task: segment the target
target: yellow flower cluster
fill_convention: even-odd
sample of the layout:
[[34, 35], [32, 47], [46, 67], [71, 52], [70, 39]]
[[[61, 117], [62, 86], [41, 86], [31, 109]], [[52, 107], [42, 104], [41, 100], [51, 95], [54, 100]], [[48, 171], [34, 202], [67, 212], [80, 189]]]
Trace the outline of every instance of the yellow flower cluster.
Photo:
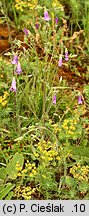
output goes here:
[[56, 142], [52, 143], [49, 141], [46, 142], [45, 140], [41, 141], [37, 144], [36, 152], [35, 150], [34, 152], [34, 156], [38, 159], [39, 157], [39, 161], [40, 159], [43, 163], [48, 164], [46, 163], [56, 160], [54, 159], [59, 160], [60, 160], [60, 156], [59, 153], [61, 153], [57, 150], [57, 146]]
[[77, 123], [77, 120], [71, 119], [65, 119], [62, 125], [62, 128], [69, 134], [73, 134], [76, 129], [75, 127]]
[[19, 186], [21, 185], [17, 186], [14, 190], [14, 196], [15, 196], [19, 199], [20, 197], [20, 199], [24, 198], [26, 200], [30, 200], [36, 189], [34, 188], [29, 187], [31, 186], [25, 186], [27, 187], [23, 186]]
[[38, 0], [28, 0], [28, 7], [31, 9], [35, 9], [36, 5], [37, 7]]
[[6, 91], [4, 91], [4, 95], [2, 96], [0, 96], [0, 104], [4, 107], [7, 103], [8, 92]]
[[73, 166], [70, 170], [70, 172], [73, 176], [73, 177], [79, 181], [87, 181], [88, 183], [89, 179], [89, 166], [88, 165], [84, 166], [82, 166], [79, 162], [78, 164]]
[[53, 157], [56, 157], [58, 154], [57, 148], [55, 147], [57, 147], [56, 142], [52, 143], [50, 141], [46, 142], [44, 139], [43, 141], [41, 141], [38, 143], [37, 150], [38, 153], [40, 158], [41, 159], [46, 162], [51, 161], [55, 158]]
[[34, 195], [35, 189], [34, 187], [33, 190], [30, 186], [24, 187], [26, 186], [23, 186], [22, 193], [22, 197], [26, 200], [30, 200], [32, 195], [33, 193]]
[[[38, 5], [38, 0], [26, 0], [28, 1], [24, 0], [15, 0], [15, 8], [20, 11], [22, 12], [25, 8], [29, 9], [33, 9], [32, 10], [36, 8]], [[52, 6], [53, 8], [57, 8], [61, 10], [62, 11], [64, 11], [64, 8], [62, 4], [57, 0], [53, 0], [52, 2]]]
[[62, 11], [64, 11], [64, 8], [62, 4], [57, 0], [53, 0], [52, 3], [52, 7], [57, 8], [58, 8]]
[[27, 175], [32, 178], [37, 174], [35, 163], [33, 163], [31, 164], [28, 160], [26, 164], [25, 162], [25, 167], [23, 170], [22, 168], [18, 163], [17, 161], [16, 168], [17, 172], [18, 170], [17, 176], [21, 177], [20, 176], [22, 177], [26, 175]]
[[27, 5], [26, 1], [19, 0], [15, 0], [15, 8], [20, 11], [23, 12], [24, 8], [28, 7], [27, 6]]
[[27, 0], [29, 1], [23, 0], [15, 0], [15, 8], [20, 11], [23, 12], [24, 9], [34, 9], [36, 6], [38, 1], [36, 0]]
[[71, 152], [70, 150], [66, 150], [66, 149], [60, 146], [61, 147], [57, 147], [57, 143], [55, 142], [53, 143], [49, 141], [46, 142], [45, 140], [41, 141], [37, 144], [36, 152], [35, 150], [34, 152], [34, 156], [35, 156], [37, 160], [38, 158], [40, 162], [40, 160], [46, 165], [47, 163], [48, 165], [50, 161], [51, 162], [56, 165], [55, 161], [56, 162], [57, 162], [61, 160], [65, 157], [67, 158], [71, 156], [72, 156]]
[[22, 169], [22, 165], [21, 167], [18, 161], [17, 161], [16, 165], [16, 169], [17, 171], [21, 171]]

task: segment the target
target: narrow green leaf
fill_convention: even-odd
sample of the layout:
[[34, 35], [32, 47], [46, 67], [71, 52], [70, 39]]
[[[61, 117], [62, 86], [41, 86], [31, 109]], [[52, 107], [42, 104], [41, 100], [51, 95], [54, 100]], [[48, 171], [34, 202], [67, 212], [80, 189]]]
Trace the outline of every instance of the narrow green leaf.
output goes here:
[[6, 168], [2, 167], [4, 168], [0, 168], [0, 179], [5, 180], [6, 176], [7, 176], [6, 172]]
[[11, 200], [11, 198], [12, 198], [14, 194], [13, 191], [8, 192], [10, 193], [5, 197], [5, 200]]
[[12, 185], [11, 183], [7, 183], [7, 185], [5, 186], [0, 194], [0, 200], [4, 199], [6, 196], [7, 194], [8, 196], [9, 191], [11, 191], [14, 187], [15, 185], [14, 184]]

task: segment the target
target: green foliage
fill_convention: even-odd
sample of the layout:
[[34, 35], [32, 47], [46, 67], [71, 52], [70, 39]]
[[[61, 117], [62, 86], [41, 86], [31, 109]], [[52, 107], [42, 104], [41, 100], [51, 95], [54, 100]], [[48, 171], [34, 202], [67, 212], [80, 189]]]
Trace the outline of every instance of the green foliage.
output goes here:
[[66, 16], [67, 14], [68, 23], [69, 21], [69, 26], [71, 34], [73, 34], [74, 31], [82, 29], [84, 30], [83, 36], [84, 38], [84, 44], [85, 50], [87, 47], [87, 51], [89, 54], [89, 36], [88, 38], [89, 32], [89, 27], [88, 29], [89, 21], [89, 0], [83, 0], [85, 1], [81, 0], [82, 1], [78, 0], [79, 1], [75, 0], [68, 0], [70, 1], [64, 0], [60, 0], [60, 2], [64, 5]]
[[[7, 53], [9, 59], [0, 58], [0, 153], [0, 199], [24, 199], [28, 200], [33, 199], [80, 199], [89, 198], [89, 154], [88, 125], [89, 121], [87, 117], [89, 102], [89, 86], [85, 85], [83, 90], [82, 101], [80, 105], [78, 101], [78, 96], [81, 96], [82, 88], [79, 93], [80, 87], [76, 85], [72, 86], [67, 83], [62, 76], [62, 73], [67, 72], [70, 67], [71, 57], [73, 60], [74, 56], [70, 52], [70, 48], [68, 51], [68, 61], [65, 60], [65, 52], [68, 45], [68, 38], [66, 17], [64, 14], [64, 7], [57, 1], [38, 1], [38, 6], [36, 1], [32, 1], [26, 2], [25, 0], [18, 3], [14, 1], [7, 1], [5, 7], [5, 1], [3, 1], [2, 10], [3, 8], [3, 13], [7, 5], [6, 16], [8, 25], [9, 24], [8, 15], [11, 9], [8, 8], [11, 3], [15, 12], [18, 16], [19, 24], [28, 28], [28, 36], [24, 35], [24, 42], [16, 40], [12, 43], [13, 52]], [[75, 24], [74, 31], [81, 26], [80, 20], [81, 14], [81, 7], [84, 2], [74, 1], [71, 0], [66, 2], [69, 5], [72, 12], [71, 18], [71, 26]], [[17, 73], [18, 62], [13, 66], [12, 61], [13, 55], [17, 55], [22, 68], [21, 74]], [[44, 20], [44, 10], [47, 9], [51, 18], [49, 22]], [[10, 88], [13, 77], [16, 82], [16, 89]], [[55, 24], [55, 18], [58, 14], [59, 19], [59, 23]], [[61, 55], [62, 57], [62, 67], [58, 65]], [[39, 29], [35, 27], [36, 21], [39, 25]], [[54, 102], [54, 96], [56, 96], [56, 101]], [[34, 15], [33, 21], [32, 19], [33, 13]], [[30, 11], [29, 15], [26, 14]], [[65, 4], [65, 1], [61, 2]]]
[[8, 200], [12, 198], [14, 194], [13, 191], [12, 191], [15, 186], [16, 185], [10, 182], [7, 182], [6, 184], [7, 179], [6, 181], [7, 177], [6, 168], [2, 167], [1, 169], [0, 167], [0, 200], [4, 200], [2, 199]]
[[8, 200], [12, 198], [13, 194], [13, 192], [11, 191], [14, 187], [15, 185], [11, 183], [8, 183], [3, 186], [0, 186], [0, 200], [4, 200], [2, 199]]
[[21, 167], [23, 167], [24, 159], [22, 154], [20, 154], [17, 152], [10, 161], [7, 165], [6, 170], [6, 174], [7, 172], [8, 178], [9, 178], [13, 180], [17, 178], [17, 173], [16, 166], [17, 162]]
[[79, 146], [75, 147], [77, 146], [70, 146], [71, 153], [74, 155], [74, 159], [76, 155], [77, 158], [81, 158], [82, 157], [84, 161], [89, 162], [89, 147]]
[[7, 200], [11, 199], [14, 195], [13, 189], [15, 186], [16, 185], [10, 182], [6, 182], [11, 179], [11, 180], [15, 180], [17, 177], [17, 173], [16, 166], [17, 162], [21, 168], [22, 168], [24, 160], [22, 154], [20, 154], [17, 152], [10, 161], [7, 165], [5, 169], [5, 167], [0, 168], [0, 200], [4, 199]]
[[4, 180], [3, 181], [5, 180], [7, 175], [6, 172], [6, 168], [2, 167], [4, 168], [0, 168], [0, 180]]

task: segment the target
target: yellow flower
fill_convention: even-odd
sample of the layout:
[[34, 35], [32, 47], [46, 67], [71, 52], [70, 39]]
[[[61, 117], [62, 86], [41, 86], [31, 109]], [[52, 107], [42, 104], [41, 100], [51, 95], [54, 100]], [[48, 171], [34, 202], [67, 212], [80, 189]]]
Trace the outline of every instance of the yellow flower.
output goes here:
[[9, 95], [7, 91], [4, 91], [4, 95], [7, 96]]
[[21, 1], [19, 0], [15, 0], [16, 3], [19, 3]]
[[3, 74], [1, 74], [0, 77], [3, 78]]
[[36, 170], [32, 169], [32, 172], [35, 176], [37, 172], [36, 171]]
[[22, 167], [16, 167], [17, 172], [18, 171], [21, 171], [22, 169]]
[[64, 124], [63, 123], [62, 127], [67, 130], [68, 130], [68, 126]]
[[3, 99], [2, 95], [1, 97], [0, 95], [0, 103], [2, 103]]
[[32, 194], [31, 191], [28, 191], [27, 194], [28, 196]]
[[68, 130], [68, 134], [72, 135], [74, 133], [70, 130]]
[[7, 104], [7, 100], [3, 101], [2, 102], [1, 104], [3, 105], [1, 106], [5, 106]]
[[38, 153], [34, 152], [34, 156], [38, 157], [40, 155]]
[[37, 188], [33, 188], [32, 191], [32, 193], [34, 193], [36, 189]]
[[34, 174], [32, 173], [29, 174], [30, 177], [34, 177]]
[[38, 149], [41, 151], [39, 152], [43, 151], [42, 146], [38, 146]]
[[51, 142], [49, 141], [47, 142], [48, 146], [51, 145]]
[[52, 7], [61, 8], [59, 9], [63, 11], [64, 9], [63, 5], [57, 0], [53, 0], [52, 5]]
[[42, 160], [46, 159], [45, 158], [45, 156], [41, 156]]
[[79, 169], [81, 166], [79, 162], [77, 165], [77, 169]]
[[70, 128], [70, 130], [75, 130], [75, 127], [71, 125]]
[[33, 169], [31, 168], [33, 167], [29, 165], [27, 168], [29, 170]]
[[58, 156], [56, 158], [58, 161], [62, 158]]
[[18, 171], [17, 176], [21, 177], [19, 176], [22, 176], [20, 172], [19, 173]]
[[77, 123], [77, 121], [75, 119], [73, 123], [76, 125]]
[[52, 156], [48, 157], [48, 161], [52, 161], [54, 159], [51, 157]]
[[22, 174], [27, 173], [27, 169], [23, 169], [22, 172]]

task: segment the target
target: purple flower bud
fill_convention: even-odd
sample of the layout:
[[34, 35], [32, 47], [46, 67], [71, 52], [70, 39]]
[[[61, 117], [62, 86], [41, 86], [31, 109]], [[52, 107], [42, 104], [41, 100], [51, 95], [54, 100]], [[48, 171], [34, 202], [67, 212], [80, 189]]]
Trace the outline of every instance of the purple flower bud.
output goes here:
[[11, 63], [14, 65], [14, 64], [18, 64], [18, 56], [16, 55], [15, 54]]
[[22, 71], [21, 64], [18, 62], [17, 66], [16, 73], [20, 75]]
[[82, 104], [83, 103], [82, 98], [82, 96], [80, 94], [78, 97], [78, 104]]
[[16, 82], [15, 77], [13, 77], [12, 82], [10, 89], [10, 91], [16, 92]]
[[39, 27], [39, 23], [36, 23], [35, 26], [37, 30]]
[[58, 66], [61, 67], [62, 65], [62, 56], [61, 54], [58, 62]]
[[45, 21], [49, 21], [50, 19], [49, 15], [47, 11], [45, 11], [44, 14], [44, 19]]
[[54, 95], [53, 98], [53, 104], [56, 104], [56, 95]]
[[68, 55], [68, 51], [69, 50], [65, 49], [65, 60], [68, 61], [69, 59]]
[[26, 36], [27, 37], [29, 33], [29, 32], [25, 27], [24, 30], [23, 30]]
[[55, 24], [58, 24], [58, 20], [59, 21], [57, 16], [55, 19]]

